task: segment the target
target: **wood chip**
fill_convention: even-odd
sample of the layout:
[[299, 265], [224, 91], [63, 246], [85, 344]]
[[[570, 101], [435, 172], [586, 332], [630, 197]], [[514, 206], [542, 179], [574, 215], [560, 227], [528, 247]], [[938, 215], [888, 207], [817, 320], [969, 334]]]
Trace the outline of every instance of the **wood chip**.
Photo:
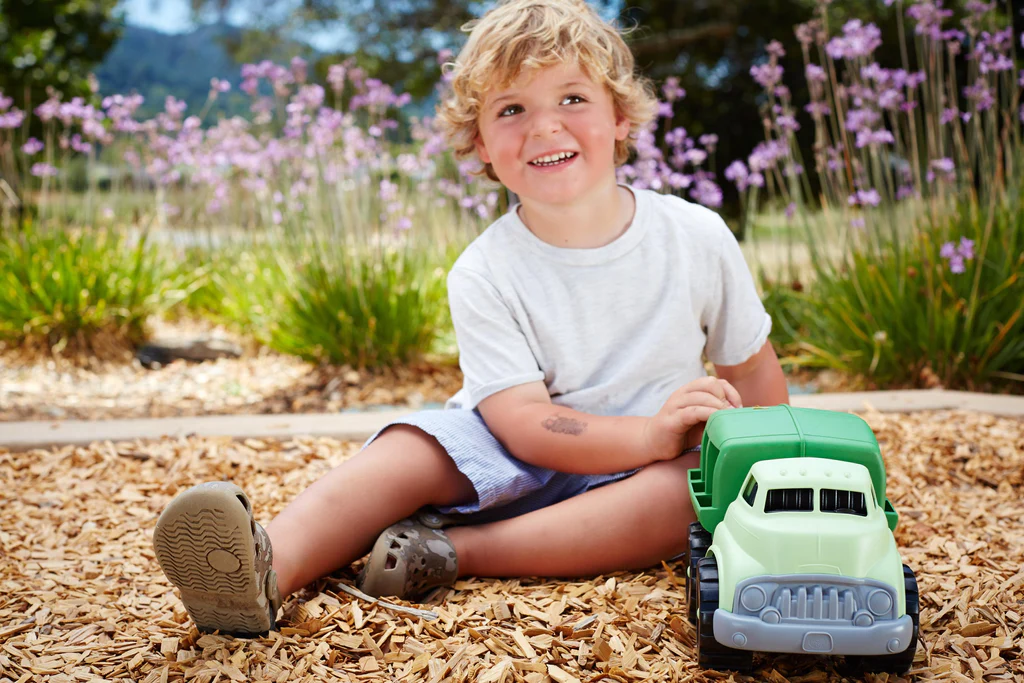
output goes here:
[[[298, 493], [357, 451], [360, 444], [308, 438], [244, 443], [218, 438], [175, 437], [156, 440], [10, 453], [0, 453], [0, 682], [130, 680], [144, 682], [324, 681], [429, 683], [508, 683], [728, 681], [730, 675], [699, 669], [694, 661], [694, 629], [686, 620], [682, 561], [584, 580], [492, 579], [465, 578], [424, 605], [376, 600], [353, 588], [361, 562], [286, 598], [279, 630], [264, 638], [247, 640], [196, 632], [173, 587], [156, 566], [151, 540], [156, 517], [176, 493], [200, 481], [231, 479], [247, 490], [261, 522], [269, 521]], [[888, 495], [901, 515], [896, 537], [903, 558], [916, 572], [921, 596], [921, 641], [910, 676], [872, 676], [862, 680], [872, 683], [920, 680], [1023, 683], [1024, 571], [1024, 421], [962, 412], [864, 415], [880, 439], [888, 471]], [[840, 683], [844, 676], [832, 660], [770, 655], [757, 657], [751, 677], [733, 677], [740, 683], [767, 680], [795, 683]]]

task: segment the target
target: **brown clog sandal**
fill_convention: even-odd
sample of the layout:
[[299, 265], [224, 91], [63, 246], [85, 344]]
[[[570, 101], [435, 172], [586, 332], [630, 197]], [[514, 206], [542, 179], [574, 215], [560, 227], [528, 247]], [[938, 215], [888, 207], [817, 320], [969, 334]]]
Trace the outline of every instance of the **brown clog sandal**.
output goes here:
[[429, 527], [412, 519], [405, 519], [384, 530], [375, 543], [359, 580], [359, 586], [362, 591], [374, 597], [393, 596], [405, 599], [415, 598], [436, 587], [454, 584], [458, 574], [458, 563], [454, 547], [447, 535], [441, 530]]
[[228, 482], [209, 482], [192, 487], [174, 498], [159, 516], [154, 533], [154, 545], [158, 563], [170, 581], [179, 589], [185, 608], [199, 630], [205, 632], [217, 631], [239, 637], [261, 636], [276, 628], [276, 616], [281, 600], [277, 587], [276, 574], [272, 568], [272, 548], [266, 532], [253, 518], [251, 505], [241, 488]]

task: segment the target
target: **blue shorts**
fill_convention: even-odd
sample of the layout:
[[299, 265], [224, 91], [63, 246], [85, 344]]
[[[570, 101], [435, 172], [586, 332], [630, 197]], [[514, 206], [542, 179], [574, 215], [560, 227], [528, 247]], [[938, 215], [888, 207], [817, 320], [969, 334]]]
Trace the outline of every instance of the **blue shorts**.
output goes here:
[[466, 520], [474, 524], [515, 517], [562, 501], [602, 485], [629, 477], [637, 469], [611, 474], [568, 474], [528, 464], [517, 459], [508, 452], [492, 434], [476, 410], [449, 409], [421, 411], [396, 420], [383, 427], [364, 444], [364, 448], [388, 427], [398, 424], [415, 426], [434, 437], [473, 484], [478, 498], [472, 503], [438, 508], [444, 514], [472, 516]]

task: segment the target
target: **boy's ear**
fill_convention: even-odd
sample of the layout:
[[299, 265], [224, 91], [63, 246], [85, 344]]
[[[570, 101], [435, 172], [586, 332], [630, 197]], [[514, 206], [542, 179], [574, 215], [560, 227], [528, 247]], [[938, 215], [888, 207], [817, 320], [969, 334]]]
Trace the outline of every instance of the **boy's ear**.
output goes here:
[[486, 164], [492, 163], [491, 162], [489, 155], [479, 133], [478, 133], [474, 139], [474, 145], [477, 153], [482, 162]]
[[627, 139], [630, 131], [630, 122], [628, 118], [620, 114], [616, 114], [615, 133], [615, 140], [620, 141]]

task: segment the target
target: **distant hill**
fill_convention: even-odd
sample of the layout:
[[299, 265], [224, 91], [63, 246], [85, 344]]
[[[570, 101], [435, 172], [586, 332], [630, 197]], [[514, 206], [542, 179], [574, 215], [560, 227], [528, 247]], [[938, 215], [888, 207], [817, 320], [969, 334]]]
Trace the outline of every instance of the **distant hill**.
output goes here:
[[126, 26], [121, 39], [110, 51], [96, 72], [102, 95], [138, 93], [144, 96], [145, 101], [136, 118], [149, 118], [163, 110], [166, 96], [171, 95], [188, 103], [186, 114], [198, 114], [205, 104], [213, 77], [231, 82], [232, 90], [218, 97], [214, 111], [232, 115], [248, 115], [250, 97], [238, 90], [241, 65], [233, 60], [224, 45], [225, 40], [239, 37], [241, 29], [225, 24], [210, 24], [185, 34], [172, 35], [136, 26]]
[[[189, 33], [172, 35], [137, 26], [126, 26], [120, 39], [110, 51], [96, 72], [100, 85], [100, 95], [140, 93], [146, 100], [135, 118], [148, 119], [163, 110], [166, 96], [171, 95], [188, 103], [186, 114], [199, 114], [207, 100], [211, 79], [215, 77], [232, 83], [232, 91], [219, 96], [212, 110], [214, 116], [249, 115], [250, 97], [239, 90], [241, 65], [232, 58], [225, 46], [226, 42], [240, 38], [242, 29], [226, 24], [209, 24]], [[325, 55], [302, 43], [284, 42], [271, 47], [259, 59], [271, 59], [281, 64], [287, 64], [293, 55], [300, 54], [312, 64]], [[422, 100], [409, 104], [404, 111], [406, 115], [427, 116], [433, 114], [437, 96], [432, 94]], [[208, 116], [204, 122], [211, 123], [216, 119]], [[269, 95], [269, 87], [262, 85]]]

